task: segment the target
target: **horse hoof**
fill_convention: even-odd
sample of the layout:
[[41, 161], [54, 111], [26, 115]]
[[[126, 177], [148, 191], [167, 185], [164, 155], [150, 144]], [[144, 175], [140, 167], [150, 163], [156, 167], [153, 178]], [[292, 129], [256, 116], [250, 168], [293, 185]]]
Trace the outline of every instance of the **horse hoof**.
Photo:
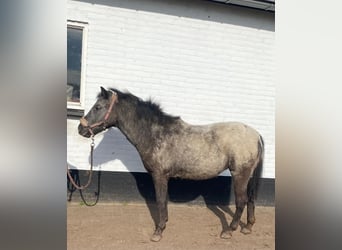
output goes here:
[[232, 232], [230, 231], [223, 231], [220, 236], [222, 239], [230, 239], [232, 236]]
[[161, 240], [162, 236], [161, 234], [153, 234], [151, 238], [151, 241], [154, 242], [159, 242]]
[[252, 230], [250, 228], [244, 227], [241, 229], [241, 233], [245, 234], [245, 235], [253, 233], [252, 232]]

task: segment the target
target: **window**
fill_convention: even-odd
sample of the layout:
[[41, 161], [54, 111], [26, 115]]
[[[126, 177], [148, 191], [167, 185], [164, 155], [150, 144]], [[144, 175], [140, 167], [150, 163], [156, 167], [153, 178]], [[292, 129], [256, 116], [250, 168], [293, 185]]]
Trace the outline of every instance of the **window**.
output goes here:
[[76, 115], [81, 112], [83, 113], [84, 105], [84, 87], [85, 57], [85, 47], [86, 27], [86, 23], [74, 22], [68, 21], [67, 32], [67, 94], [67, 100], [68, 114], [72, 113]]

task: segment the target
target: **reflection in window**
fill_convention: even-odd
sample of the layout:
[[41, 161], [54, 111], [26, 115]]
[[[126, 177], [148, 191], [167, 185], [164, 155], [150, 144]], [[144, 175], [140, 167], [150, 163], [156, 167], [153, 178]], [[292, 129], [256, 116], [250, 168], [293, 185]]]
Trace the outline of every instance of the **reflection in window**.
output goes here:
[[67, 30], [67, 102], [73, 102], [80, 103], [80, 87], [81, 83], [82, 51], [82, 42], [83, 32], [82, 28], [68, 27]]

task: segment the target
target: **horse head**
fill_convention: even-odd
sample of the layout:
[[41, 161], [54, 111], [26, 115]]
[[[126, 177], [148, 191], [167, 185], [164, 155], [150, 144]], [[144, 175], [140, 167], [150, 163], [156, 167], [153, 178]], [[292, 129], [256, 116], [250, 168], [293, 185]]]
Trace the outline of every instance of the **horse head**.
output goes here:
[[85, 116], [80, 119], [80, 123], [78, 127], [78, 131], [81, 136], [88, 137], [93, 136], [100, 132], [101, 132], [110, 127], [115, 125], [117, 121], [117, 115], [115, 107], [118, 102], [118, 96], [116, 92], [112, 90], [107, 90], [101, 87], [101, 91], [98, 96], [97, 100], [93, 106], [89, 111], [86, 116]]

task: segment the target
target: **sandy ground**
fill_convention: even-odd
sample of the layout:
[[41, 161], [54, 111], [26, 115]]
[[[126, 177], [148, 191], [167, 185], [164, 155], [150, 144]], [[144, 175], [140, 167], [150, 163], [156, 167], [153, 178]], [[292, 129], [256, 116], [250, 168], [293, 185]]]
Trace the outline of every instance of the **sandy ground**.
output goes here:
[[[136, 250], [147, 249], [168, 249], [172, 250], [183, 249], [194, 249], [198, 250], [205, 249], [237, 249], [241, 250], [266, 249], [275, 249], [275, 207], [256, 207], [256, 222], [253, 228], [252, 234], [246, 235], [240, 233], [240, 227], [233, 234], [233, 238], [226, 240], [219, 237], [223, 227], [226, 227], [231, 220], [231, 211], [234, 211], [234, 207], [219, 208], [215, 206], [208, 207], [195, 205], [173, 204], [169, 204], [169, 219], [161, 241], [156, 243], [149, 240], [154, 228], [154, 214], [153, 209], [145, 204], [115, 204], [98, 204], [93, 207], [87, 207], [78, 203], [69, 203], [67, 209], [67, 242], [68, 250], [121, 249], [132, 249]], [[242, 223], [246, 223], [246, 208], [242, 218]]]

